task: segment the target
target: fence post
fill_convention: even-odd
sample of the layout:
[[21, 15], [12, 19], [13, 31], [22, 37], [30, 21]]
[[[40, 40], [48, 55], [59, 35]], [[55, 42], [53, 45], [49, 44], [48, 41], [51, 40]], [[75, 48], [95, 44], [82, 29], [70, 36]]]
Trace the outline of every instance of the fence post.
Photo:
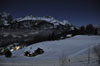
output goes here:
[[88, 64], [90, 64], [90, 46], [88, 49]]

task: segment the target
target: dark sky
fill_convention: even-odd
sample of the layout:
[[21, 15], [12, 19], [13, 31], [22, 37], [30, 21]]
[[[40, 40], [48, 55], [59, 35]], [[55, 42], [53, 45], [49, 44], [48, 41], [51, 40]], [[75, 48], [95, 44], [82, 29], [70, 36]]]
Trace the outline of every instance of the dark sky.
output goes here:
[[67, 20], [74, 25], [78, 26], [82, 25], [91, 24], [97, 25], [100, 24], [100, 0], [0, 0], [0, 12], [4, 12], [3, 11], [10, 13], [14, 18], [22, 17], [23, 16], [32, 14], [34, 16], [52, 16], [57, 19], [60, 20]]

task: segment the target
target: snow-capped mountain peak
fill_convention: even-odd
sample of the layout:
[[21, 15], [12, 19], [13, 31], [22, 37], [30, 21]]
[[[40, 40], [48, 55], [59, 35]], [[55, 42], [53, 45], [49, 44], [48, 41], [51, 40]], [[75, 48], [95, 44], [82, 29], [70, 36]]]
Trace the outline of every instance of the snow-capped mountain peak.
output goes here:
[[0, 13], [1, 17], [7, 17], [11, 14], [5, 12], [1, 12], [3, 13]]
[[54, 19], [56, 18], [50, 17], [35, 17], [31, 15], [30, 16], [20, 17], [22, 18], [17, 18], [16, 21], [19, 22], [27, 20], [40, 20], [52, 23], [55, 25], [60, 25], [58, 24], [64, 25], [68, 24], [71, 25], [67, 20], [61, 21]]
[[10, 24], [8, 23], [12, 21], [12, 18], [10, 14], [5, 12], [1, 12], [0, 15], [0, 25], [7, 26]]

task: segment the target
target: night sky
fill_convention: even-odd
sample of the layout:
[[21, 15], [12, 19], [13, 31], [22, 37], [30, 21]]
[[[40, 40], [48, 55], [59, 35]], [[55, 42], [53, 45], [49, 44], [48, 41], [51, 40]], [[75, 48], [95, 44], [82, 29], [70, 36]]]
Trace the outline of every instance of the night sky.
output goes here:
[[13, 17], [14, 18], [22, 17], [23, 16], [30, 15], [32, 14], [34, 16], [52, 16], [57, 19], [60, 20], [67, 20], [74, 25], [79, 26], [83, 25], [92, 24], [96, 25], [100, 24], [100, 0], [0, 0], [0, 12], [4, 12], [2, 11], [10, 13]]

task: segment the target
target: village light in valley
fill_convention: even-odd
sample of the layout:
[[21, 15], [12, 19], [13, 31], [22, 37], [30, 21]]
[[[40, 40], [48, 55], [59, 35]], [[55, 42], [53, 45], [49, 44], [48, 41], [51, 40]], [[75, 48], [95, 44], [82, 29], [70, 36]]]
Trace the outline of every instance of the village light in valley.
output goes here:
[[16, 50], [19, 50], [20, 48], [20, 46], [16, 46]]

